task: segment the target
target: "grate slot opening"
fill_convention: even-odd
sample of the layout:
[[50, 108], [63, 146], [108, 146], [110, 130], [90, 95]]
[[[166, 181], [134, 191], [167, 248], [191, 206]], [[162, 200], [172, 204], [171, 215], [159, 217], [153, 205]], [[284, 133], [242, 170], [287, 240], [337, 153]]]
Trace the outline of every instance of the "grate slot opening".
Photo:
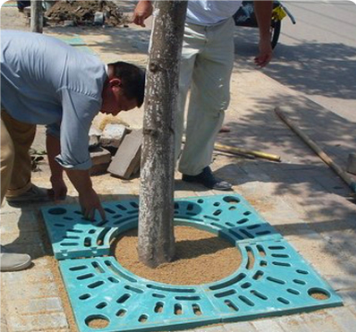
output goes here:
[[198, 316], [202, 315], [202, 312], [199, 305], [197, 304], [193, 304], [192, 307], [194, 314]]
[[98, 281], [96, 282], [91, 284], [87, 286], [88, 288], [93, 289], [94, 289], [103, 285], [104, 283], [104, 281]]
[[238, 308], [232, 301], [228, 300], [225, 300], [224, 302], [231, 310], [236, 312], [240, 310]]
[[183, 313], [182, 306], [179, 304], [175, 304], [174, 307], [174, 314], [177, 315], [182, 315]]
[[117, 303], [121, 304], [126, 302], [131, 296], [130, 294], [125, 294], [121, 296], [117, 301]]
[[117, 317], [124, 317], [125, 316], [127, 311], [123, 309], [120, 309], [116, 314]]
[[283, 280], [272, 277], [269, 277], [265, 278], [269, 281], [270, 281], [274, 283], [281, 284], [279, 285], [283, 285], [285, 284], [285, 280], [284, 282]]
[[250, 293], [255, 296], [263, 300], [268, 300], [268, 297], [261, 293], [255, 290], [251, 290], [251, 292]]
[[146, 323], [148, 319], [148, 316], [145, 314], [144, 314], [140, 316], [138, 320], [140, 323]]
[[246, 304], [251, 307], [253, 307], [255, 305], [254, 302], [253, 302], [248, 298], [245, 296], [241, 295], [237, 297], [239, 298], [239, 299]]
[[247, 218], [242, 218], [244, 219], [239, 219], [241, 220], [237, 221], [237, 225], [238, 223], [240, 225], [245, 223], [249, 221], [248, 220]]
[[164, 306], [163, 302], [157, 302], [155, 306], [154, 311], [156, 313], [162, 313], [163, 311]]

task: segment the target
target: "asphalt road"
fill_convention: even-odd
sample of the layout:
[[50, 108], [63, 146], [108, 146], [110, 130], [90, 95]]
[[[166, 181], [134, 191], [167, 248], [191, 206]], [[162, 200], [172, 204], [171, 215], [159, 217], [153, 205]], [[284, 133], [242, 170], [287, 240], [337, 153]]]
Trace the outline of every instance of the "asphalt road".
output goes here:
[[[356, 5], [350, 1], [284, 1], [283, 3], [293, 15], [297, 22], [294, 26], [288, 18], [283, 19], [280, 39], [274, 53], [273, 62], [263, 71], [270, 77], [291, 88], [303, 93], [309, 98], [351, 122], [356, 122], [356, 78]], [[253, 57], [257, 52], [257, 45], [258, 38], [257, 29], [238, 28], [236, 30], [236, 51], [238, 64], [242, 66], [251, 66]]]

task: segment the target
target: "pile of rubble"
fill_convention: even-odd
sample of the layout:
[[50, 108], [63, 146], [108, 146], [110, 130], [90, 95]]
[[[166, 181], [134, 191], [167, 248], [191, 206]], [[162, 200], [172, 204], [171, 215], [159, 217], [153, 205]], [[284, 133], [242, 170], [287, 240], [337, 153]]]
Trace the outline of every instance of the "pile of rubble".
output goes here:
[[139, 172], [140, 165], [140, 161], [142, 141], [142, 129], [131, 129], [124, 124], [120, 123], [107, 123], [102, 130], [94, 126], [92, 126], [89, 133], [90, 143], [89, 149], [93, 165], [91, 171], [90, 170], [91, 175], [98, 175], [108, 172], [115, 176], [125, 179], [128, 179]]
[[52, 7], [45, 12], [45, 16], [49, 24], [60, 24], [78, 26], [86, 26], [101, 25], [113, 26], [115, 27], [124, 25], [127, 20], [117, 5], [110, 1], [70, 1], [56, 1]]

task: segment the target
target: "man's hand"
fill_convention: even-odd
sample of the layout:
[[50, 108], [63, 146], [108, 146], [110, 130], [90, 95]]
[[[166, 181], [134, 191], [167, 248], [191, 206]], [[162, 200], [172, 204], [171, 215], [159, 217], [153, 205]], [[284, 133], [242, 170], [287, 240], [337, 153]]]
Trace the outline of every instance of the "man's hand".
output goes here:
[[272, 57], [272, 51], [270, 31], [271, 24], [272, 10], [272, 1], [262, 1], [254, 0], [254, 6], [256, 17], [258, 23], [260, 39], [259, 46], [259, 55], [255, 59], [255, 64], [260, 67], [266, 66], [270, 61]]
[[143, 27], [145, 27], [144, 21], [150, 16], [151, 16], [153, 11], [153, 7], [151, 1], [143, 0], [141, 1], [139, 1], [134, 11], [132, 22]]
[[56, 177], [52, 176], [51, 178], [52, 188], [49, 192], [50, 197], [56, 202], [60, 201], [65, 199], [67, 194], [67, 187], [62, 177]]
[[95, 220], [95, 211], [98, 210], [102, 220], [106, 220], [105, 212], [102, 206], [101, 205], [100, 200], [96, 192], [93, 189], [88, 192], [86, 192], [82, 194], [79, 193], [79, 201], [81, 206], [82, 212], [85, 218], [90, 220], [93, 221]]
[[267, 38], [260, 39], [259, 46], [259, 54], [254, 60], [256, 65], [261, 68], [265, 66], [269, 63], [272, 58], [272, 52], [273, 54], [270, 38], [267, 37]]
[[97, 194], [93, 189], [92, 184], [89, 173], [89, 170], [80, 170], [66, 169], [66, 172], [71, 182], [72, 182], [79, 194], [79, 200], [81, 207], [82, 212], [85, 218], [91, 220], [95, 220], [95, 211], [98, 210], [102, 219], [106, 221], [105, 212], [101, 205], [99, 198]]

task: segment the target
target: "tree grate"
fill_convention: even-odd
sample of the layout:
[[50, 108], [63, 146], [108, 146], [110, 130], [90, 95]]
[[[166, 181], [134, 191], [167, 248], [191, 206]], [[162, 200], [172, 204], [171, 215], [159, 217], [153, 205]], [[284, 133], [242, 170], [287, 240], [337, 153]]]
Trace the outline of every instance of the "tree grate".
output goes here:
[[[60, 260], [59, 265], [80, 332], [99, 331], [107, 332], [122, 331], [154, 331], [183, 328], [192, 328], [206, 324], [234, 321], [313, 310], [334, 306], [342, 305], [341, 299], [313, 269], [240, 195], [235, 194], [181, 199], [175, 200], [175, 224], [191, 226], [217, 234], [234, 244], [240, 250], [242, 257], [241, 266], [230, 276], [214, 283], [190, 286], [178, 286], [159, 283], [139, 277], [122, 267], [110, 253], [110, 242], [123, 233], [138, 226], [138, 200], [103, 203], [108, 220], [90, 222], [83, 218], [77, 205], [48, 207], [42, 209], [55, 257]], [[104, 325], [91, 325], [99, 320]]]

